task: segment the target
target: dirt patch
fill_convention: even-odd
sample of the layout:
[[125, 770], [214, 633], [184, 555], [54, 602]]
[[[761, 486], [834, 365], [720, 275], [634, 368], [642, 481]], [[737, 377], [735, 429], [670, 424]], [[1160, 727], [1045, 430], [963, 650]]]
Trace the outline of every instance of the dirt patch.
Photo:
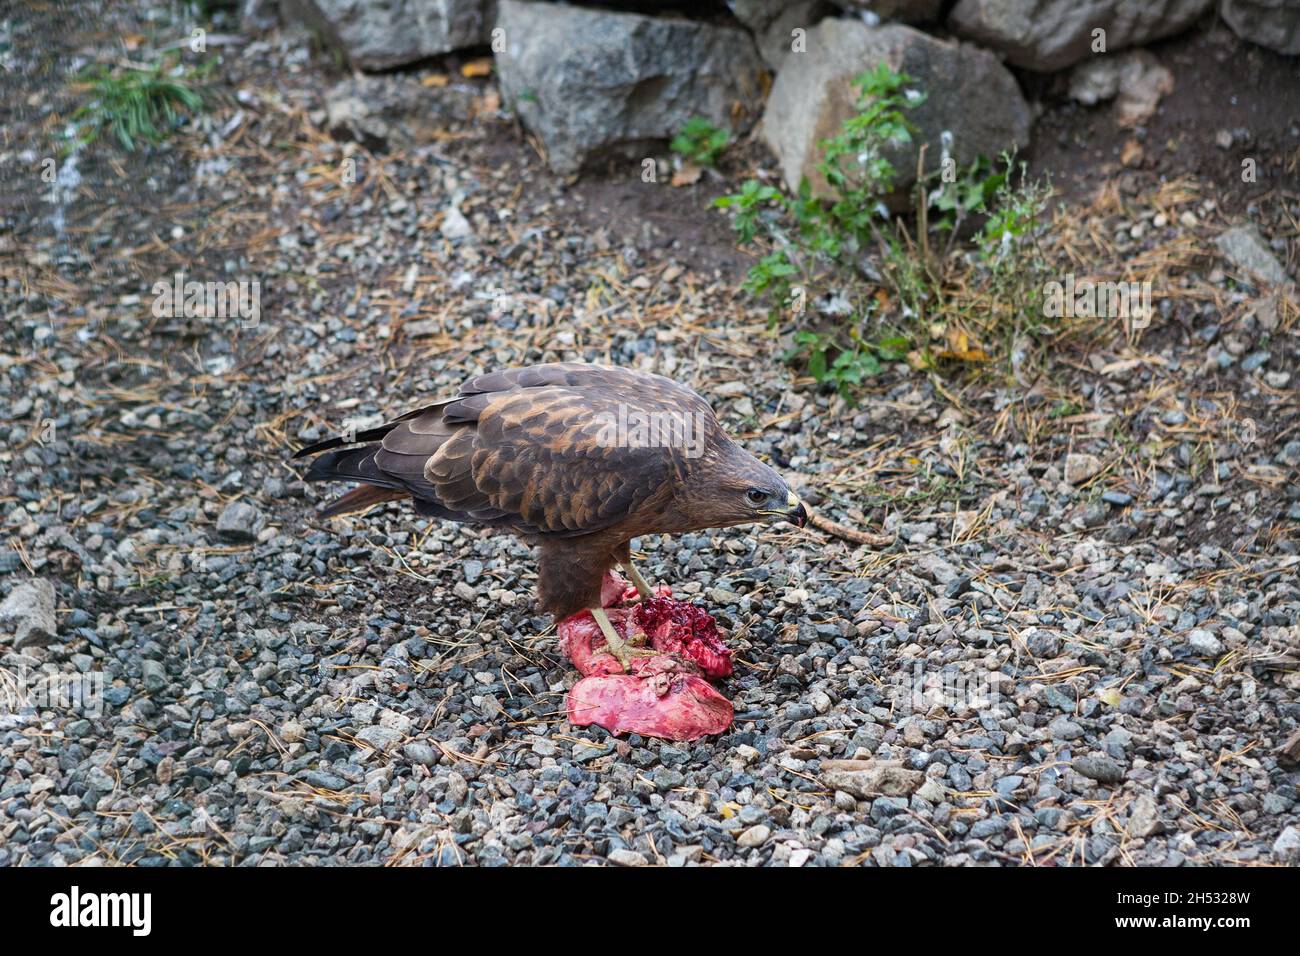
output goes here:
[[[1239, 214], [1251, 203], [1277, 189], [1294, 192], [1300, 188], [1300, 70], [1294, 60], [1240, 40], [1220, 22], [1212, 20], [1198, 29], [1147, 48], [1174, 76], [1174, 90], [1163, 98], [1155, 116], [1140, 131], [1121, 129], [1115, 120], [1113, 104], [1085, 107], [1065, 97], [1066, 75], [1047, 77], [1021, 72], [1019, 78], [1028, 96], [1042, 98], [1048, 106], [1033, 128], [1032, 144], [1026, 154], [1032, 173], [1049, 175], [1063, 199], [1088, 201], [1100, 186], [1118, 176], [1143, 174], [1169, 179], [1187, 175], [1215, 184], [1220, 211], [1227, 215]], [[1242, 160], [1256, 160], [1256, 183], [1242, 182]], [[1231, 134], [1232, 142], [1226, 147], [1215, 141], [1222, 130]]]

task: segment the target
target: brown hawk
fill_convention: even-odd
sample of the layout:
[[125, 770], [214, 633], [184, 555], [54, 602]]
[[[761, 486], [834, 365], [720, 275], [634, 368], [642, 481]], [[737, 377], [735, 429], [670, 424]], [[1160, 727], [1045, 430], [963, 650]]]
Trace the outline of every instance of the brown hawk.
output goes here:
[[575, 363], [556, 363], [492, 372], [468, 380], [456, 396], [424, 406], [383, 425], [347, 437], [334, 437], [299, 450], [294, 458], [326, 452], [312, 462], [305, 481], [350, 481], [361, 485], [324, 508], [325, 516], [361, 510], [378, 502], [409, 498], [421, 515], [506, 529], [538, 545], [538, 596], [540, 606], [558, 621], [583, 610], [591, 610], [612, 651], [625, 663], [632, 652], [614, 632], [600, 604], [604, 572], [621, 564], [644, 598], [651, 589], [630, 562], [630, 540], [644, 534], [678, 533], [757, 522], [807, 523], [806, 509], [777, 474], [724, 434], [707, 402], [692, 390], [661, 376], [627, 369]]

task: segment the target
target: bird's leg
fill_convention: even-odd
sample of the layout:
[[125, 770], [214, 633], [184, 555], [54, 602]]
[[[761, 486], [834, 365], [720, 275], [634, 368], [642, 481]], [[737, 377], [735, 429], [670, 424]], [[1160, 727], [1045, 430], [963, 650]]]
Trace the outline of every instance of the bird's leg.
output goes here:
[[621, 562], [621, 566], [627, 573], [642, 600], [647, 600], [653, 597], [653, 590], [649, 584], [636, 568], [630, 559]]
[[655, 652], [645, 649], [632, 646], [629, 642], [622, 639], [613, 626], [603, 608], [592, 608], [591, 613], [605, 639], [607, 651], [621, 663], [625, 671], [631, 673], [631, 659], [638, 656], [653, 656]]

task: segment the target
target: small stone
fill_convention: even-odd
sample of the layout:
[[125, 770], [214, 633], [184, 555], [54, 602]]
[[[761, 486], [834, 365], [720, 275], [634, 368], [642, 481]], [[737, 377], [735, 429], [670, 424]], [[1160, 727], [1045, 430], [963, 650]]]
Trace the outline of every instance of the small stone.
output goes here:
[[265, 524], [265, 518], [258, 509], [248, 502], [236, 501], [226, 506], [218, 517], [217, 524], [217, 532], [219, 537], [227, 541], [239, 543], [254, 542]]
[[867, 799], [877, 796], [907, 796], [915, 793], [925, 780], [924, 772], [904, 768], [893, 764], [882, 764], [858, 770], [828, 770], [820, 773], [820, 781], [833, 789], [842, 790], [860, 799]]
[[1216, 657], [1222, 654], [1224, 649], [1222, 642], [1209, 631], [1202, 629], [1194, 629], [1188, 634], [1187, 643], [1193, 652], [1202, 657]]
[[447, 787], [447, 799], [457, 805], [464, 803], [468, 796], [468, 783], [464, 776], [456, 771], [452, 771], [448, 778]]
[[669, 865], [678, 866], [683, 866], [689, 863], [699, 863], [703, 857], [704, 848], [699, 845], [687, 845], [678, 847], [672, 856], [669, 860]]
[[417, 741], [406, 744], [403, 748], [403, 755], [413, 763], [431, 767], [438, 762], [438, 753], [429, 744]]
[[1129, 817], [1126, 823], [1126, 831], [1131, 837], [1144, 838], [1152, 835], [1160, 830], [1161, 824], [1159, 816], [1158, 805], [1153, 797], [1148, 794], [1141, 794], [1134, 800], [1129, 809]]
[[116, 782], [113, 776], [100, 767], [93, 767], [86, 775], [86, 785], [96, 791], [103, 793], [112, 792], [116, 787]]
[[1065, 716], [1061, 715], [1054, 719], [1048, 726], [1048, 730], [1053, 739], [1066, 741], [1078, 739], [1084, 735], [1084, 731], [1082, 727]]
[[1243, 225], [1225, 231], [1215, 238], [1214, 243], [1233, 266], [1246, 271], [1272, 284], [1279, 284], [1287, 281], [1287, 275], [1254, 225]]
[[320, 770], [313, 770], [304, 775], [303, 780], [310, 786], [317, 789], [329, 791], [340, 791], [349, 787], [346, 779], [336, 774]]
[[57, 638], [57, 623], [55, 615], [55, 591], [51, 582], [40, 577], [19, 584], [12, 589], [0, 607], [0, 628], [12, 635], [14, 648], [19, 649], [31, 645], [45, 645]]
[[1272, 356], [1270, 352], [1266, 350], [1258, 350], [1247, 355], [1241, 362], [1240, 368], [1245, 372], [1252, 372], [1257, 370], [1269, 361]]
[[448, 206], [440, 227], [441, 234], [446, 238], [451, 240], [473, 236], [473, 228], [458, 206], [453, 203]]
[[1295, 825], [1288, 825], [1279, 835], [1272, 846], [1272, 853], [1279, 862], [1290, 864], [1300, 863], [1300, 828]]
[[942, 785], [935, 780], [927, 778], [920, 788], [916, 791], [915, 796], [935, 805], [943, 802], [944, 796], [944, 791]]
[[580, 743], [574, 745], [572, 753], [573, 759], [576, 763], [586, 763], [607, 755], [613, 752], [612, 746], [594, 746]]
[[951, 581], [947, 586], [945, 590], [945, 596], [950, 599], [959, 597], [969, 591], [971, 587], [972, 580], [971, 576], [963, 574]]
[[357, 739], [382, 752], [386, 752], [395, 748], [403, 739], [403, 734], [391, 728], [376, 724], [364, 728], [355, 735]]
[[737, 845], [744, 848], [752, 848], [760, 846], [768, 840], [771, 834], [770, 827], [761, 824], [750, 827], [737, 838]]
[[1072, 453], [1067, 455], [1063, 468], [1064, 480], [1068, 483], [1076, 486], [1082, 484], [1097, 474], [1101, 468], [1101, 461], [1095, 456], [1090, 454]]
[[648, 859], [641, 853], [623, 848], [610, 851], [607, 858], [609, 862], [617, 866], [638, 867], [647, 865]]
[[146, 692], [152, 694], [163, 690], [167, 685], [167, 679], [164, 666], [159, 660], [145, 659], [141, 665], [143, 682]]
[[1100, 755], [1092, 755], [1075, 758], [1071, 766], [1077, 773], [1103, 784], [1115, 784], [1121, 782], [1124, 776], [1124, 771], [1122, 766], [1112, 758]]

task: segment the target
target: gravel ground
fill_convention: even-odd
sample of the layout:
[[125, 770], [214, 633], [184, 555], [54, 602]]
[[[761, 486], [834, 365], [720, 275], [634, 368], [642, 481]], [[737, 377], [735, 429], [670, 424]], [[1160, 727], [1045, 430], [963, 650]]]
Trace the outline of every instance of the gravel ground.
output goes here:
[[[740, 292], [703, 208], [724, 183], [665, 191], [665, 215], [593, 225], [582, 184], [548, 177], [498, 109], [490, 79], [464, 80], [449, 67], [373, 79], [366, 88], [389, 148], [373, 153], [324, 133], [324, 90], [338, 79], [311, 62], [306, 39], [277, 31], [219, 64], [216, 107], [170, 144], [128, 157], [105, 145], [85, 150], [66, 194], [48, 202], [31, 172], [68, 106], [49, 78], [99, 47], [50, 27], [43, 84], [6, 117], [20, 138], [4, 143], [5, 183], [0, 391], [0, 583], [15, 636], [0, 637], [0, 689], [13, 703], [0, 718], [0, 864], [696, 865], [1261, 864], [1300, 861], [1296, 764], [1284, 747], [1300, 726], [1296, 302], [1239, 276], [1211, 241], [1228, 222], [1211, 184], [1136, 173], [1117, 178], [1094, 204], [1062, 210], [1054, 252], [1099, 274], [1146, 256], [1160, 273], [1158, 321], [1137, 340], [1110, 328], [1064, 339], [1029, 381], [998, 373], [941, 379], [890, 366], [854, 408], [781, 363], [782, 337]], [[738, 673], [722, 687], [738, 712], [729, 734], [685, 746], [570, 727], [562, 699], [576, 677], [532, 603], [532, 556], [512, 539], [417, 519], [397, 506], [326, 523], [286, 457], [298, 442], [408, 408], [489, 367], [575, 358], [648, 367], [697, 387], [750, 450], [771, 460], [813, 506], [840, 523], [886, 535], [884, 546], [860, 546], [808, 529], [746, 529], [639, 541], [643, 571], [710, 608], [729, 631]], [[191, 278], [260, 278], [261, 320], [154, 317], [150, 287], [183, 269]], [[102, 714], [17, 700], [14, 686], [41, 673], [103, 675]], [[1260, 202], [1251, 215], [1294, 273], [1296, 187]], [[415, 94], [434, 104], [427, 130], [382, 107]]]

